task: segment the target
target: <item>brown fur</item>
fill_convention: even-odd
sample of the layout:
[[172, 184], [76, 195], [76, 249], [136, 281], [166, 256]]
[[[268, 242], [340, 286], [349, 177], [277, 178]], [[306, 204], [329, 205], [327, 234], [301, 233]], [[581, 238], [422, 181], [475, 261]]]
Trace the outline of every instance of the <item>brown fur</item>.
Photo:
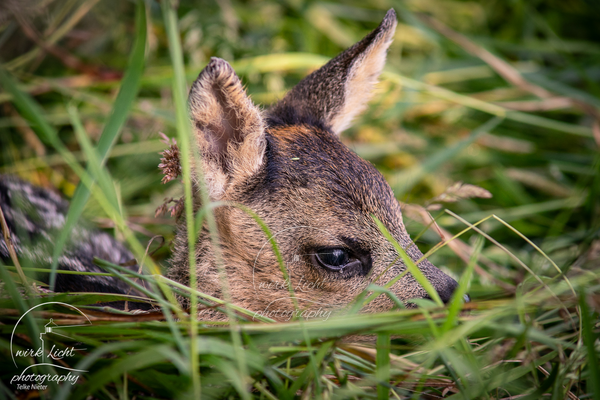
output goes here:
[[[393, 36], [396, 24], [395, 12], [390, 10], [379, 27], [359, 42], [304, 79], [277, 104], [263, 115], [247, 96], [232, 68], [223, 60], [213, 59], [201, 73], [190, 93], [190, 110], [211, 199], [242, 203], [256, 212], [272, 230], [284, 258], [291, 281], [285, 282], [267, 238], [252, 218], [238, 208], [226, 206], [215, 209], [224, 264], [234, 303], [278, 320], [290, 319], [294, 307], [289, 295], [287, 283], [293, 287], [301, 309], [315, 311], [343, 308], [373, 282], [381, 287], [406, 269], [393, 247], [378, 230], [372, 215], [381, 221], [415, 262], [423, 256], [411, 240], [404, 227], [400, 206], [388, 184], [377, 170], [342, 144], [337, 136], [358, 112], [363, 109], [385, 61], [385, 54]], [[199, 291], [222, 298], [213, 251], [206, 226], [197, 238], [196, 265]], [[189, 283], [188, 251], [185, 224], [179, 223], [169, 277], [184, 283]], [[446, 302], [452, 294], [457, 283], [424, 259], [418, 266]], [[429, 296], [409, 273], [390, 288], [402, 301]], [[341, 270], [331, 270], [318, 261], [333, 249], [344, 249], [351, 257]], [[392, 308], [393, 304], [386, 296], [379, 296], [362, 311], [373, 312]], [[199, 316], [206, 319], [222, 319], [222, 314], [209, 312]]]

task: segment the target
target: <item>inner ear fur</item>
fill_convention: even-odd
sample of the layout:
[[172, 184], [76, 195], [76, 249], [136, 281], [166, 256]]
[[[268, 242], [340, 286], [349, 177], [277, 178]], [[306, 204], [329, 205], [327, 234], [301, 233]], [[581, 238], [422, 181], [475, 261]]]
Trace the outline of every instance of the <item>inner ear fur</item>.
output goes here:
[[331, 60], [325, 65], [305, 78], [296, 86], [278, 103], [269, 111], [269, 117], [276, 121], [288, 124], [309, 123], [320, 122], [337, 134], [349, 127], [353, 119], [364, 110], [372, 95], [373, 89], [385, 64], [387, 51], [393, 39], [397, 23], [395, 11], [390, 9], [379, 26], [359, 42], [354, 45]]
[[216, 200], [222, 199], [228, 188], [237, 181], [243, 181], [257, 172], [262, 165], [266, 145], [264, 120], [258, 107], [254, 105], [246, 93], [238, 76], [227, 62], [218, 58], [212, 58], [208, 65], [201, 72], [191, 88], [188, 103], [195, 135], [195, 142], [202, 158], [203, 168], [211, 199]]

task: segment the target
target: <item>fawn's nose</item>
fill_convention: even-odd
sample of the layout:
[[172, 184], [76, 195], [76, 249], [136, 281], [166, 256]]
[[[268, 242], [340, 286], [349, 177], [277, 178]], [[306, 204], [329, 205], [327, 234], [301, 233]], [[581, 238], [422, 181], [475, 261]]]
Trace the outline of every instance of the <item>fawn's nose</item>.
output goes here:
[[[441, 299], [445, 304], [449, 303], [453, 296], [454, 292], [458, 286], [458, 282], [453, 279], [448, 277], [445, 285], [441, 289], [437, 289], [439, 295]], [[464, 302], [467, 303], [471, 301], [469, 294], [464, 294], [463, 297]]]
[[447, 304], [451, 299], [454, 292], [458, 286], [458, 283], [452, 278], [444, 274], [445, 282], [441, 285], [436, 285], [437, 292], [444, 304]]
[[[429, 281], [429, 282], [437, 292], [443, 303], [446, 304], [451, 301], [456, 289], [458, 288], [458, 282], [454, 279], [436, 267], [426, 259], [418, 263], [418, 268]], [[410, 256], [416, 261], [424, 256], [416, 249]], [[463, 299], [465, 302], [469, 302], [471, 298], [467, 295], [463, 295]], [[431, 299], [430, 296], [425, 294], [424, 298]]]

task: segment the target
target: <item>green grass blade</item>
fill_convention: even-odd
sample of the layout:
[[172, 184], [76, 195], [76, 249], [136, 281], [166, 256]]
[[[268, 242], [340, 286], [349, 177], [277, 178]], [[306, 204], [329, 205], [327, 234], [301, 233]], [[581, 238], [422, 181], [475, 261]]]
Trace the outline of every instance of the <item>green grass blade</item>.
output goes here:
[[459, 286], [454, 292], [449, 306], [448, 315], [442, 327], [442, 332], [446, 332], [454, 326], [462, 305], [464, 302], [463, 298], [467, 292], [471, 279], [475, 265], [483, 248], [484, 240], [483, 236], [479, 236], [475, 245], [466, 269], [459, 281]]
[[583, 335], [583, 339], [587, 352], [588, 379], [587, 380], [587, 391], [591, 393], [594, 400], [600, 400], [600, 364], [598, 354], [595, 349], [595, 343], [598, 335], [594, 331], [593, 327], [595, 323], [593, 320], [593, 315], [590, 311], [586, 299], [586, 295], [585, 291], [582, 291], [579, 296], [579, 304], [581, 311], [581, 315]]
[[[192, 159], [198, 160], [195, 171], [199, 176], [201, 196], [203, 205], [207, 208], [210, 201], [204, 182], [204, 176], [199, 158], [192, 149], [192, 133], [186, 100], [186, 80], [177, 13], [177, 3], [169, 0], [164, 0], [161, 4], [162, 13], [167, 36], [170, 59], [173, 69], [172, 89], [175, 108], [178, 143], [181, 153], [180, 161], [184, 187], [184, 203], [187, 235], [189, 274], [189, 286], [195, 290], [197, 286], [196, 255], [195, 250], [196, 243], [195, 222], [193, 212], [192, 181]], [[190, 370], [194, 372], [191, 378], [194, 398], [201, 398], [201, 385], [198, 359], [194, 356], [197, 351], [197, 343], [196, 339], [198, 330], [198, 301], [197, 296], [191, 296], [190, 307], [190, 338]], [[241, 342], [238, 332], [234, 329], [235, 321], [235, 315], [229, 306], [231, 299], [223, 271], [219, 268], [224, 297], [226, 301], [226, 309], [231, 325], [231, 336], [238, 354], [238, 364], [241, 372], [245, 376], [244, 353], [240, 352]], [[214, 219], [211, 210], [207, 210], [206, 215], [211, 233], [211, 239], [216, 237]]]
[[163, 345], [161, 346], [153, 346], [149, 348], [139, 348], [135, 350], [140, 350], [126, 357], [119, 358], [119, 360], [95, 373], [84, 386], [80, 386], [77, 390], [80, 391], [84, 390], [88, 393], [92, 393], [96, 390], [104, 386], [110, 381], [126, 372], [134, 371], [146, 368], [167, 361], [176, 365], [180, 365], [179, 358], [169, 345]]
[[[100, 159], [96, 150], [90, 140], [89, 136], [85, 130], [74, 105], [70, 104], [67, 108], [76, 137], [88, 161], [88, 170], [93, 179], [98, 182], [103, 193], [109, 202], [113, 210], [118, 211], [120, 208], [116, 192], [111, 179], [106, 170], [102, 168]], [[57, 264], [52, 266], [52, 270], [56, 269]], [[117, 216], [111, 216], [112, 220]], [[66, 231], [64, 228], [60, 234]], [[73, 220], [73, 225], [75, 224], [75, 220]], [[79, 186], [83, 186], [82, 182]]]
[[389, 232], [382, 222], [374, 216], [372, 216], [380, 231], [394, 247], [404, 263], [408, 270], [422, 287], [423, 287], [431, 298], [438, 306], [443, 307], [443, 303], [437, 292], [430, 282], [423, 274], [406, 252]]
[[[378, 381], [388, 383], [390, 379], [390, 357], [391, 341], [389, 333], [380, 333], [377, 336], [376, 348], [377, 346], [376, 359], [376, 377]], [[389, 387], [378, 383], [377, 388], [377, 396], [379, 400], [384, 400], [389, 398]]]
[[317, 353], [311, 361], [312, 366], [307, 366], [297, 379], [296, 379], [291, 387], [288, 392], [289, 393], [289, 397], [293, 397], [297, 391], [305, 385], [309, 384], [309, 380], [311, 377], [316, 380], [320, 379], [319, 375], [315, 376], [313, 375], [319, 371], [314, 371], [314, 369], [321, 365], [325, 357], [334, 343], [333, 341], [329, 341], [321, 344], [317, 351]]
[[[31, 305], [23, 297], [21, 293], [18, 289], [18, 285], [13, 281], [5, 265], [4, 265], [0, 259], [0, 279], [7, 293], [9, 294], [13, 304], [19, 311], [22, 315], [27, 312]], [[26, 313], [24, 322], [32, 339], [32, 344], [38, 348], [40, 345], [39, 329], [31, 313]]]
[[[147, 34], [145, 4], [143, 0], [138, 0], [136, 8], [136, 38], [130, 60], [110, 116], [104, 128], [96, 149], [100, 165], [104, 165], [111, 149], [115, 143], [123, 125], [124, 125], [137, 94], [140, 81], [145, 65], [146, 38]], [[52, 257], [52, 271], [50, 277], [50, 288], [53, 289], [56, 281], [56, 271], [58, 264], [58, 260], [74, 226], [81, 215], [90, 196], [90, 190], [87, 186], [80, 182], [71, 201], [64, 226], [55, 244]]]
[[29, 123], [32, 128], [44, 143], [52, 146], [63, 153], [69, 154], [69, 152], [60, 140], [56, 131], [43, 117], [44, 113], [42, 109], [29, 94], [27, 94], [18, 88], [14, 80], [4, 69], [0, 67], [0, 82], [3, 88], [13, 96], [13, 102], [19, 112]]
[[[365, 288], [364, 292], [373, 292], [373, 294], [384, 294], [395, 304], [398, 309], [406, 309], [405, 304], [398, 298], [396, 294], [387, 288], [379, 286], [375, 284], [371, 284], [366, 288]], [[353, 312], [358, 312], [359, 309], [357, 309]], [[405, 276], [402, 273], [401, 276]], [[360, 304], [360, 302], [357, 303]]]

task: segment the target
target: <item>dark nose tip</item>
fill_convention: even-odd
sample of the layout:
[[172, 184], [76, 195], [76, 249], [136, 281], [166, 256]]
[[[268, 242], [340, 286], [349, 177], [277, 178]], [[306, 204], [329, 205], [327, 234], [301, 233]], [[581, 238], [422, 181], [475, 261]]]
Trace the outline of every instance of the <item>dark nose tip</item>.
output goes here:
[[445, 276], [446, 278], [445, 284], [438, 288], [437, 290], [441, 300], [446, 304], [451, 300], [454, 292], [458, 286], [458, 283], [453, 279], [448, 276]]
[[[450, 302], [456, 289], [458, 288], [458, 282], [448, 276], [446, 283], [442, 288], [443, 289], [438, 289], [438, 293], [442, 301], [446, 304]], [[471, 301], [470, 295], [466, 294], [463, 297], [464, 302], [467, 303]]]

